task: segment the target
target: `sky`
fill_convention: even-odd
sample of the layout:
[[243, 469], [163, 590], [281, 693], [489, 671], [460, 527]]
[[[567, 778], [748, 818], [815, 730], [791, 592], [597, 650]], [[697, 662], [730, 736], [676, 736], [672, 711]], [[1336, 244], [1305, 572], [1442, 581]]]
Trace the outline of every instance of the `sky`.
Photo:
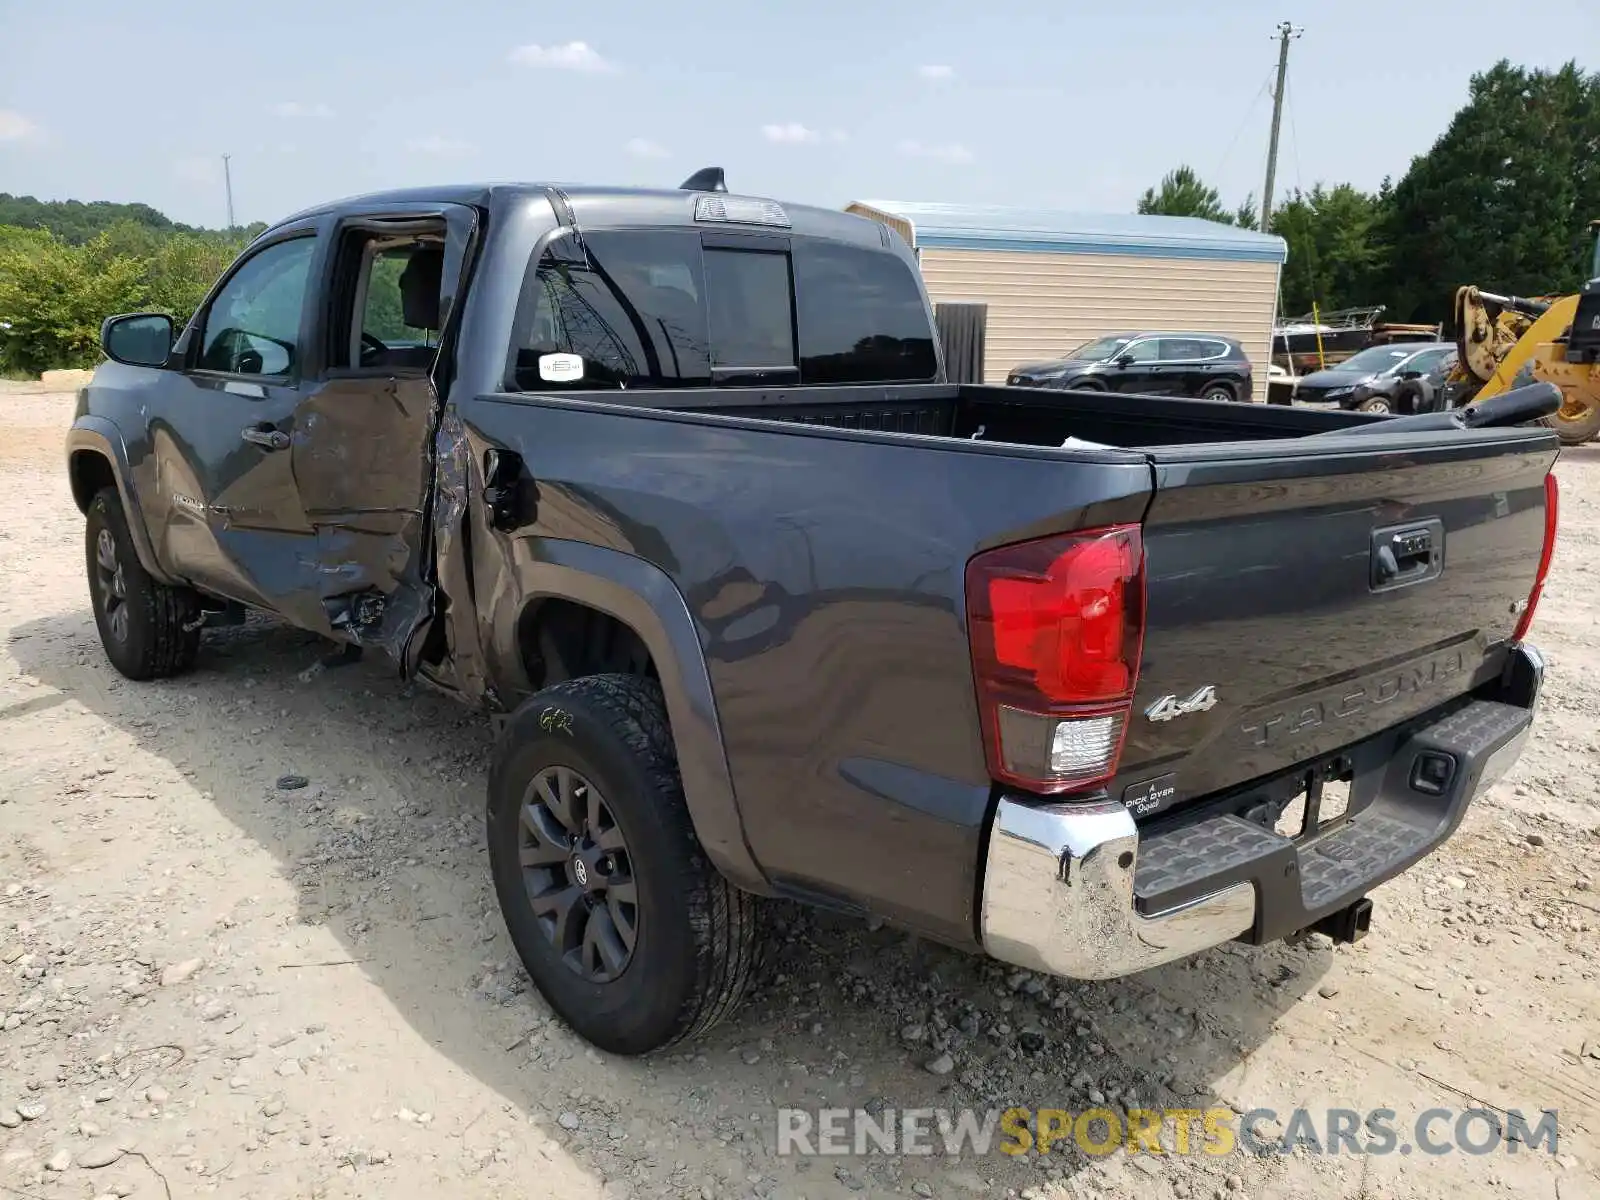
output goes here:
[[1278, 190], [1344, 181], [1370, 189], [1427, 150], [1466, 97], [1469, 76], [1503, 57], [1525, 66], [1600, 65], [1600, 4], [1592, 0], [1525, 0], [1512, 11], [1502, 0], [1409, 0], [1391, 4], [1290, 0], [1126, 0], [1088, 5], [1067, 0], [767, 0], [740, 5], [589, 0], [559, 4], [345, 0], [276, 0], [267, 6], [181, 0], [0, 0], [0, 190], [52, 199], [143, 201], [190, 225], [226, 224], [222, 155], [229, 153], [237, 222], [270, 221], [326, 199], [389, 187], [500, 179], [674, 186], [700, 166], [724, 166], [731, 190], [835, 207], [866, 198], [1024, 205], [1084, 212], [1131, 211], [1142, 191], [1184, 161], [1220, 190], [1230, 208], [1263, 185], [1279, 21], [1304, 29], [1291, 46]]

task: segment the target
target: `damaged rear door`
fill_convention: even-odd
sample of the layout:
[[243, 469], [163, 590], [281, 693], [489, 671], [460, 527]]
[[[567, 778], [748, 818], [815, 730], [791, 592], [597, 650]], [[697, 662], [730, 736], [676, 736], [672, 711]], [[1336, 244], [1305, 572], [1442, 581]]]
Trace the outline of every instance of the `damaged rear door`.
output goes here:
[[432, 613], [433, 587], [428, 517], [434, 465], [433, 442], [442, 391], [448, 388], [452, 318], [479, 215], [471, 206], [406, 203], [345, 214], [334, 227], [324, 286], [322, 368], [297, 405], [290, 458], [301, 510], [314, 533], [296, 596], [282, 598], [279, 608], [299, 623], [353, 644], [378, 646], [409, 668], [415, 655], [409, 653]]

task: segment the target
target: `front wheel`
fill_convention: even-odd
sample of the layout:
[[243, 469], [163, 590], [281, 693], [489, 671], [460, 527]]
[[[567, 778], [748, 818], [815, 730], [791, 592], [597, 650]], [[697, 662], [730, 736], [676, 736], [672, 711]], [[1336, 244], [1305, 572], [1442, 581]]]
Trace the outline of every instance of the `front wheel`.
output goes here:
[[1387, 414], [1392, 411], [1391, 402], [1386, 396], [1375, 396], [1361, 402], [1357, 407], [1359, 411], [1371, 413]]
[[609, 1052], [637, 1056], [705, 1031], [735, 1008], [748, 986], [756, 954], [755, 899], [724, 881], [699, 848], [685, 803], [660, 688], [652, 681], [616, 674], [572, 679], [537, 693], [512, 715], [497, 746], [489, 782], [487, 833], [492, 875], [510, 938], [535, 985], [558, 1015], [586, 1040]]
[[147, 572], [138, 559], [117, 488], [107, 486], [95, 495], [86, 514], [86, 561], [92, 609], [105, 653], [116, 670], [128, 678], [141, 681], [178, 675], [193, 667], [200, 639], [201, 612], [199, 595], [190, 589], [162, 584]]
[[1600, 397], [1594, 400], [1574, 399], [1564, 396], [1563, 406], [1558, 412], [1544, 419], [1545, 423], [1555, 429], [1562, 444], [1572, 446], [1584, 444], [1600, 433]]

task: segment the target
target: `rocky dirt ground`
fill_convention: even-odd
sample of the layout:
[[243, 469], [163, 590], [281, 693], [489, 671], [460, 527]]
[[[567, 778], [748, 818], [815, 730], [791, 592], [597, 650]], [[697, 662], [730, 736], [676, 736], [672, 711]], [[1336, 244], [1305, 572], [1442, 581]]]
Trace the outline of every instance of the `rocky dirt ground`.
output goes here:
[[[60, 448], [72, 398], [11, 388], [0, 394], [0, 1195], [23, 1197], [856, 1197], [1542, 1197], [1600, 1196], [1600, 732], [1600, 654], [1592, 617], [1600, 587], [1600, 446], [1564, 453], [1561, 545], [1536, 632], [1552, 663], [1538, 734], [1521, 763], [1441, 852], [1375, 894], [1376, 927], [1359, 946], [1224, 947], [1191, 962], [1106, 984], [1074, 984], [1013, 973], [896, 934], [788, 911], [776, 912], [776, 959], [752, 1003], [707, 1040], [666, 1056], [631, 1062], [596, 1054], [553, 1021], [514, 959], [493, 902], [479, 824], [489, 736], [480, 718], [398, 683], [380, 663], [319, 672], [316, 641], [265, 622], [209, 634], [197, 672], [177, 682], [130, 685], [105, 664], [87, 605], [80, 519], [66, 490]], [[800, 1158], [776, 1155], [776, 1105], [926, 1106], [1016, 1104], [1078, 1108], [1110, 1104], [1395, 1109], [1400, 1127], [1430, 1107], [1559, 1110], [1559, 1152], [1382, 1156], [1293, 1154], [921, 1157]]]

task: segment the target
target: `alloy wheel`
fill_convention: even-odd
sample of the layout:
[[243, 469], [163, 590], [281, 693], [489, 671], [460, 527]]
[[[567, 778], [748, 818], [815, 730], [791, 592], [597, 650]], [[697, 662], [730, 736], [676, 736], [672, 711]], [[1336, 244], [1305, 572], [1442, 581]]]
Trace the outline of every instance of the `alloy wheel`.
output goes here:
[[525, 895], [544, 934], [568, 968], [590, 983], [608, 983], [620, 976], [632, 960], [639, 924], [637, 889], [627, 843], [600, 789], [577, 770], [553, 765], [537, 773], [523, 797], [519, 817], [519, 851]]
[[100, 528], [96, 540], [96, 582], [106, 623], [116, 641], [127, 642], [130, 618], [127, 600], [126, 576], [112, 531], [108, 528]]

